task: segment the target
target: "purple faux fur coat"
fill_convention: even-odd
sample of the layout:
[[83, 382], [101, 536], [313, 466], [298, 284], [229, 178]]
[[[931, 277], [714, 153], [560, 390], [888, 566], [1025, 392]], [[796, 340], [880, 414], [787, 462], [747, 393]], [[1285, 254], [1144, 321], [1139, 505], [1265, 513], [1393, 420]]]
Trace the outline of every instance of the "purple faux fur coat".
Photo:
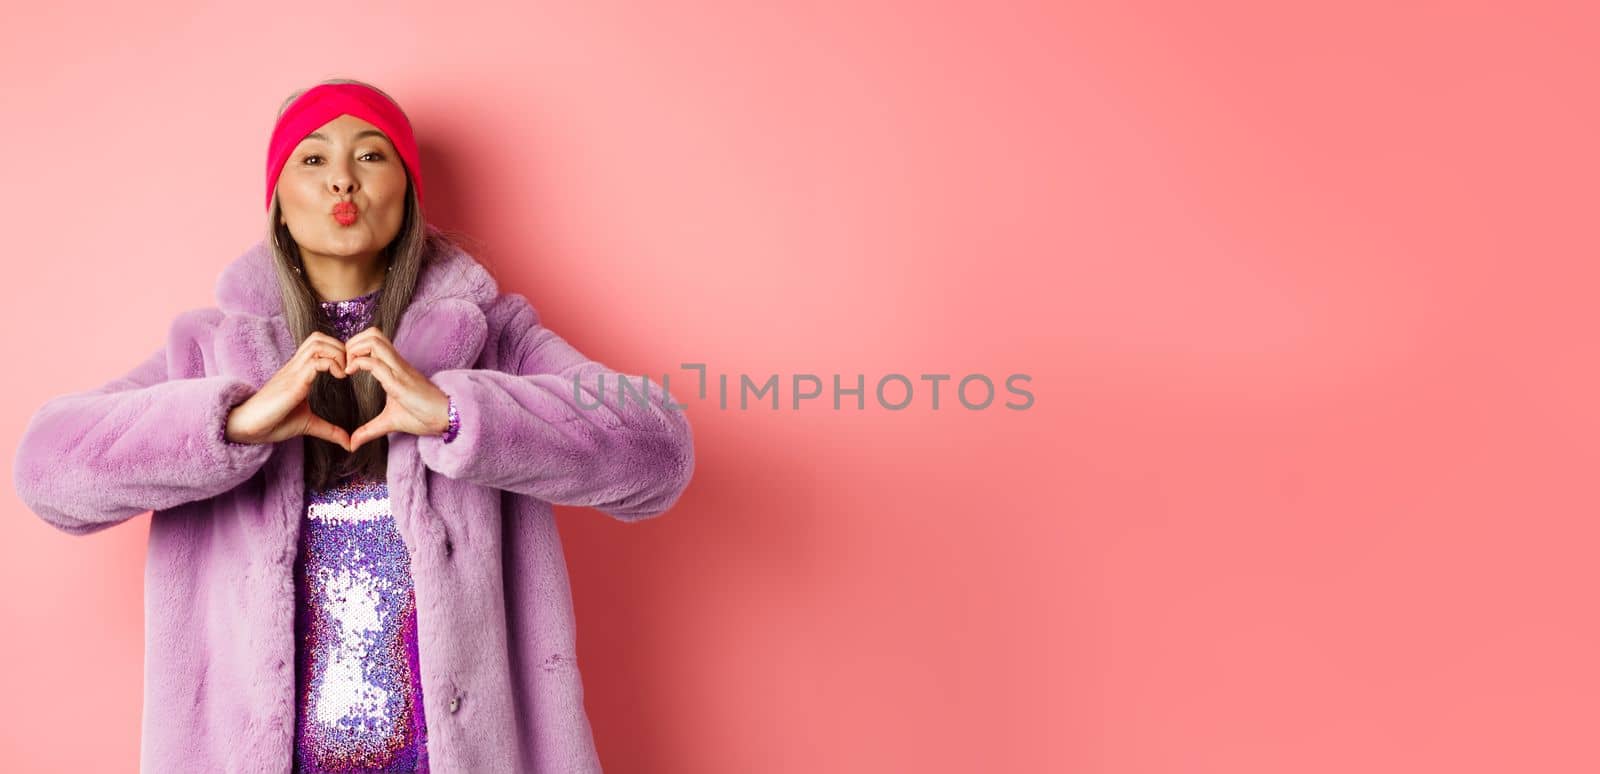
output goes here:
[[[585, 357], [545, 326], [524, 296], [503, 292], [470, 254], [456, 250], [425, 266], [393, 342], [403, 357], [456, 399], [460, 435], [447, 445], [437, 436], [389, 434], [388, 479], [395, 522], [411, 555], [430, 762], [436, 774], [600, 772], [575, 657], [575, 623], [564, 557], [551, 505], [590, 506], [624, 522], [653, 517], [673, 506], [692, 477], [694, 456], [688, 419], [659, 384], [649, 382], [650, 406], [641, 405], [637, 376], [619, 397], [617, 373]], [[183, 312], [173, 324], [166, 346], [135, 369], [97, 389], [56, 397], [33, 414], [16, 451], [15, 487], [24, 502], [44, 521], [72, 535], [89, 534], [152, 510], [145, 575], [145, 645], [141, 772], [290, 773], [295, 693], [294, 563], [303, 509], [303, 437], [273, 444], [232, 446], [222, 439], [227, 411], [259, 388], [296, 351], [283, 317], [269, 251], [263, 241], [226, 267], [216, 286], [218, 307]], [[595, 376], [603, 374], [605, 407], [594, 408]], [[588, 393], [580, 405], [573, 393], [576, 377]]]

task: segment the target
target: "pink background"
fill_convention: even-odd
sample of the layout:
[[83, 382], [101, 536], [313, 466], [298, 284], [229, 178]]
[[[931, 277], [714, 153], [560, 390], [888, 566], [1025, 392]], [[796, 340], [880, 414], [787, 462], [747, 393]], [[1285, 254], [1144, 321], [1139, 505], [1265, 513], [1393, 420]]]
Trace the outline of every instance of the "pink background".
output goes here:
[[[1298, 3], [844, 3], [415, 3], [32, 5], [11, 10], [0, 37], [5, 255], [3, 456], [7, 464], [29, 413], [50, 396], [103, 383], [157, 347], [178, 311], [211, 304], [216, 273], [262, 232], [261, 159], [276, 106], [293, 89], [333, 75], [367, 79], [394, 93], [418, 126], [435, 223], [474, 235], [506, 289], [529, 294], [550, 326], [592, 357], [629, 373], [671, 374], [696, 430], [698, 474], [674, 512], [634, 526], [562, 508], [590, 715], [608, 772], [1593, 772], [1600, 686], [1596, 496], [1596, 177], [1595, 14], [1587, 3]], [[144, 516], [86, 539], [53, 532], [12, 497], [0, 501], [1, 759], [8, 771], [133, 771], [139, 732]], [[681, 362], [732, 375], [980, 373], [1032, 375], [1033, 409], [966, 411], [946, 393], [902, 411], [728, 409], [694, 397]]]

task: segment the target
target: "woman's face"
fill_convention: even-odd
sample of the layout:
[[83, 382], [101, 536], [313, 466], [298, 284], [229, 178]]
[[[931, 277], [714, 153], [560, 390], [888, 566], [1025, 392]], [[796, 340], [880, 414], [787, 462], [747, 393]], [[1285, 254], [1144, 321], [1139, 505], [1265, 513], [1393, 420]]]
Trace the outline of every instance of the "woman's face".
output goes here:
[[403, 221], [407, 180], [403, 162], [386, 136], [368, 121], [349, 115], [341, 115], [318, 128], [298, 144], [280, 172], [276, 187], [282, 218], [302, 253], [321, 258], [372, 259], [396, 237]]

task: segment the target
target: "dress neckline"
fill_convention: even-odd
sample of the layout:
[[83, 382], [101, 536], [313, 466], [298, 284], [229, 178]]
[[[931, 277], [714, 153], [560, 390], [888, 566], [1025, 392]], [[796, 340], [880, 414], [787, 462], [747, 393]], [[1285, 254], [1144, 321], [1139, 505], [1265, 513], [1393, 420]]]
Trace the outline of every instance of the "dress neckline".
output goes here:
[[323, 308], [335, 308], [342, 304], [347, 305], [373, 301], [380, 292], [382, 288], [380, 288], [350, 299], [327, 301], [318, 301]]
[[357, 332], [371, 325], [374, 310], [381, 288], [354, 298], [334, 301], [320, 301], [319, 305], [323, 318], [330, 323], [341, 340], [347, 339]]

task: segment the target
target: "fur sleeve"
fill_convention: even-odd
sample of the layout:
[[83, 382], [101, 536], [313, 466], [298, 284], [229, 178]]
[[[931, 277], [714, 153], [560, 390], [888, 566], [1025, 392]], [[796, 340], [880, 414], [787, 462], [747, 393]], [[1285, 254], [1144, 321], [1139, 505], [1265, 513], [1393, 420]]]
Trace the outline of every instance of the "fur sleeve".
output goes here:
[[562, 338], [540, 324], [536, 311], [521, 294], [503, 294], [489, 313], [501, 369], [453, 369], [437, 372], [432, 380], [455, 400], [459, 416], [459, 434], [448, 444], [440, 436], [421, 436], [417, 447], [424, 464], [447, 476], [538, 498], [557, 505], [592, 506], [619, 520], [630, 521], [656, 516], [668, 510], [685, 490], [695, 468], [692, 437], [687, 417], [662, 387], [642, 377], [622, 375], [582, 355]]
[[215, 329], [215, 316], [185, 314], [175, 323], [167, 347], [153, 354], [129, 372], [98, 387], [55, 397], [44, 403], [31, 417], [16, 449], [13, 473], [15, 490], [27, 506], [44, 521], [71, 535], [97, 532], [146, 511], [159, 510], [221, 494], [248, 479], [270, 456], [272, 444], [234, 444], [223, 437], [228, 412], [255, 392], [251, 384], [226, 376], [172, 377], [173, 370], [188, 371], [200, 348], [194, 337]]

